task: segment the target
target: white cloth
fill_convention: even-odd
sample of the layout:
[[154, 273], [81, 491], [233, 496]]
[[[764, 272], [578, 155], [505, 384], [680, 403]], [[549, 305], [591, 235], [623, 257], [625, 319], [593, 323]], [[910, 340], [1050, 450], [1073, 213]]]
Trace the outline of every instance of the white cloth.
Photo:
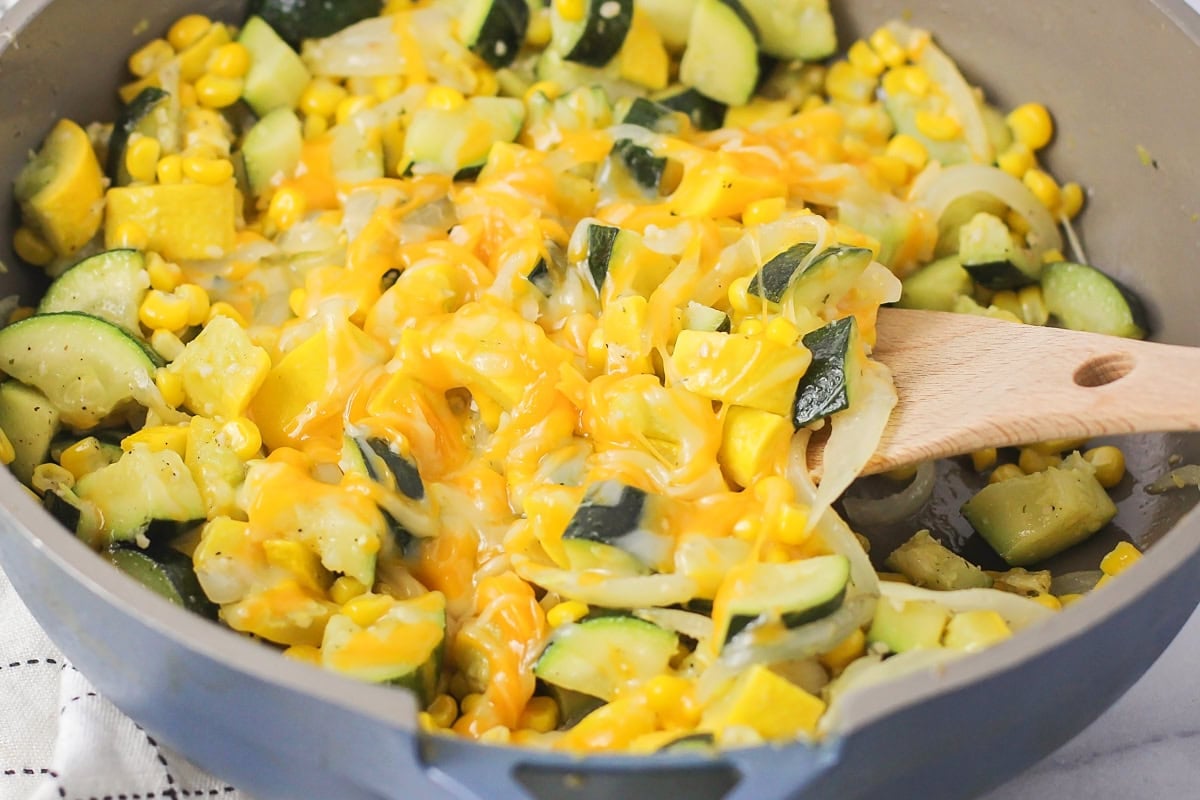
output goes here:
[[204, 798], [223, 800], [249, 800], [233, 787], [202, 772], [165, 747], [99, 695], [87, 680], [64, 659], [26, 609], [2, 571], [0, 573], [0, 800], [146, 800]]

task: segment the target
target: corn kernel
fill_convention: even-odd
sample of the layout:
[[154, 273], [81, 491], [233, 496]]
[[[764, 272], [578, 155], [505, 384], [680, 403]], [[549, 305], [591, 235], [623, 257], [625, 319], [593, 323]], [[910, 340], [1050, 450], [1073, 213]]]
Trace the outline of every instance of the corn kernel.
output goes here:
[[287, 648], [283, 651], [283, 655], [291, 659], [317, 666], [322, 666], [322, 656], [319, 648], [311, 645], [294, 645]]
[[182, 157], [177, 154], [170, 154], [162, 158], [158, 163], [156, 172], [159, 183], [164, 185], [181, 183], [183, 178]]
[[842, 671], [849, 664], [865, 653], [866, 637], [861, 629], [856, 629], [831, 650], [819, 657], [819, 661], [829, 670], [836, 675]]
[[961, 134], [962, 128], [958, 120], [946, 114], [940, 114], [918, 109], [915, 118], [915, 123], [918, 130], [924, 135], [936, 141], [947, 141], [955, 139]]
[[189, 428], [185, 426], [169, 425], [158, 425], [141, 429], [123, 438], [120, 444], [122, 450], [128, 452], [137, 447], [143, 447], [155, 452], [171, 450], [182, 456], [186, 450]]
[[237, 79], [245, 77], [251, 66], [252, 58], [248, 49], [239, 42], [230, 42], [215, 49], [209, 59], [207, 66], [208, 71], [223, 78]]
[[590, 610], [587, 604], [573, 600], [559, 603], [547, 612], [547, 623], [552, 627], [558, 627], [562, 625], [575, 622], [587, 615]]
[[1046, 307], [1041, 287], [1037, 284], [1021, 288], [1017, 293], [1020, 309], [1020, 318], [1027, 324], [1040, 326], [1047, 324], [1049, 317], [1049, 313]]
[[139, 309], [139, 321], [149, 329], [154, 330], [163, 329], [173, 331], [180, 330], [187, 326], [189, 315], [189, 307], [186, 299], [153, 289], [148, 292]]
[[176, 51], [181, 51], [192, 45], [208, 32], [212, 25], [212, 21], [206, 16], [194, 14], [182, 17], [173, 24], [167, 33], [167, 40]]
[[98, 440], [94, 437], [87, 437], [64, 449], [59, 458], [60, 465], [69, 472], [77, 480], [111, 463], [109, 459], [104, 453]]
[[179, 94], [180, 104], [182, 108], [187, 109], [195, 108], [199, 103], [198, 95], [194, 84], [190, 82], [182, 81], [179, 87]]
[[164, 368], [160, 368], [155, 371], [155, 383], [156, 387], [166, 403], [173, 408], [177, 408], [185, 402], [186, 395], [182, 377]]
[[762, 299], [749, 293], [749, 287], [752, 280], [751, 275], [733, 280], [728, 291], [728, 297], [731, 307], [735, 313], [741, 314], [757, 312], [761, 310], [762, 304]]
[[152, 332], [150, 339], [150, 344], [154, 351], [166, 361], [170, 362], [182, 355], [185, 345], [175, 333], [169, 330], [159, 329]]
[[223, 301], [219, 301], [211, 304], [208, 316], [205, 322], [210, 322], [217, 317], [227, 317], [231, 319], [243, 328], [248, 327], [248, 323], [244, 316], [234, 307], [228, 303]]
[[1059, 455], [1043, 453], [1034, 447], [1022, 447], [1019, 452], [1018, 465], [1024, 473], [1029, 474], [1043, 471], [1050, 467], [1057, 467], [1062, 463], [1062, 459]]
[[932, 87], [932, 80], [927, 72], [922, 68], [915, 66], [902, 66], [890, 70], [883, 76], [882, 83], [885, 93], [891, 96], [907, 94], [920, 98], [928, 95]]
[[199, 104], [207, 108], [216, 109], [222, 109], [233, 105], [240, 99], [243, 88], [243, 81], [238, 78], [230, 78], [211, 73], [204, 75], [196, 81], [195, 88]]
[[223, 158], [208, 158], [192, 156], [187, 156], [182, 159], [182, 166], [184, 175], [194, 182], [213, 186], [223, 185], [234, 177], [234, 170], [232, 162]]
[[1010, 208], [1004, 215], [1005, 222], [1013, 234], [1022, 238], [1026, 237], [1030, 231], [1030, 226], [1028, 221], [1023, 215]]
[[885, 155], [878, 155], [870, 158], [870, 162], [881, 179], [886, 183], [892, 186], [899, 186], [904, 184], [909, 176], [909, 166], [905, 161], [897, 157]]
[[476, 85], [473, 94], [476, 96], [496, 96], [499, 92], [499, 84], [494, 71], [486, 68], [475, 69]]
[[1058, 596], [1059, 603], [1064, 608], [1078, 601], [1084, 597], [1084, 594], [1078, 593], [1067, 594]]
[[995, 468], [989, 477], [988, 483], [991, 484], [999, 483], [1008, 479], [1020, 477], [1025, 474], [1021, 467], [1015, 464], [1009, 463], [999, 465]]
[[1106, 576], [1116, 576], [1130, 567], [1142, 558], [1142, 553], [1131, 543], [1127, 541], [1122, 541], [1100, 561], [1100, 569]]
[[747, 205], [742, 214], [742, 221], [745, 226], [768, 224], [775, 221], [781, 217], [786, 207], [786, 199], [779, 197], [757, 200]]
[[1020, 316], [1020, 306], [1018, 296], [1016, 292], [1011, 290], [1003, 290], [997, 292], [992, 296], [990, 304], [991, 305], [1010, 313], [1019, 318]]
[[299, 101], [299, 109], [308, 115], [330, 118], [335, 115], [340, 104], [348, 95], [347, 91], [341, 86], [327, 79], [319, 78], [309, 83], [302, 94]]
[[1028, 146], [1020, 142], [1015, 142], [997, 157], [997, 165], [1000, 169], [1014, 177], [1021, 178], [1031, 169], [1035, 167], [1036, 163], [1033, 153]]
[[0, 428], [0, 464], [9, 465], [14, 461], [16, 456], [15, 449], [6, 433]]
[[1068, 219], [1073, 219], [1082, 209], [1085, 200], [1083, 188], [1077, 182], [1068, 182], [1061, 187], [1059, 213]]
[[21, 259], [34, 266], [44, 267], [54, 260], [55, 254], [52, 248], [36, 233], [32, 229], [23, 226], [16, 231], [13, 244], [15, 252]]
[[522, 98], [527, 105], [535, 96], [539, 94], [549, 100], [554, 100], [562, 94], [563, 90], [561, 86], [557, 83], [552, 81], [538, 81], [529, 87]]
[[1038, 198], [1039, 202], [1049, 210], [1053, 212], [1058, 209], [1061, 199], [1061, 192], [1055, 180], [1048, 174], [1040, 169], [1035, 168], [1027, 171], [1023, 176], [1022, 180], [1026, 187]]
[[831, 66], [826, 77], [826, 92], [830, 98], [853, 104], [865, 104], [871, 101], [877, 85], [876, 78], [859, 70], [853, 63], [846, 61], [838, 61]]
[[458, 704], [452, 696], [447, 694], [439, 694], [429, 705], [427, 712], [438, 727], [443, 728], [450, 728], [458, 717]]
[[1015, 108], [1006, 118], [1015, 139], [1025, 144], [1032, 150], [1036, 151], [1046, 146], [1053, 137], [1054, 129], [1052, 118], [1044, 105], [1037, 103], [1028, 103]]
[[444, 110], [453, 110], [461, 107], [465, 104], [465, 99], [462, 93], [450, 87], [438, 85], [431, 88], [426, 95], [424, 103], [425, 107]]
[[377, 103], [374, 97], [369, 95], [358, 95], [346, 97], [338, 105], [335, 113], [335, 117], [338, 124], [344, 124], [359, 113], [374, 107]]
[[772, 319], [764, 328], [764, 334], [768, 340], [787, 346], [795, 344], [800, 335], [800, 331], [788, 320], [781, 315]]
[[854, 43], [849, 49], [847, 54], [848, 60], [864, 73], [877, 77], [882, 74], [885, 68], [884, 62], [871, 48], [867, 42], [861, 40]]
[[161, 145], [157, 139], [149, 136], [136, 136], [126, 149], [125, 158], [125, 167], [133, 181], [148, 183], [153, 183], [156, 176], [157, 165], [161, 155]]
[[218, 436], [218, 441], [231, 449], [238, 458], [244, 461], [252, 459], [258, 455], [262, 447], [262, 438], [258, 426], [252, 421], [244, 417], [238, 417], [227, 422], [223, 425]]
[[169, 42], [161, 38], [153, 40], [135, 52], [129, 57], [128, 64], [129, 71], [138, 78], [145, 78], [174, 57], [175, 53]]
[[876, 52], [889, 67], [897, 67], [907, 62], [907, 55], [895, 38], [891, 31], [886, 28], [879, 28], [869, 37], [869, 42]]
[[152, 288], [164, 292], [172, 292], [183, 282], [183, 274], [181, 269], [177, 264], [167, 261], [155, 253], [151, 253], [146, 260], [146, 267]]
[[1039, 593], [1029, 598], [1051, 610], [1056, 611], [1061, 610], [1063, 606], [1062, 602], [1058, 598], [1051, 594]]
[[177, 287], [174, 292], [176, 296], [181, 297], [187, 302], [189, 311], [187, 324], [193, 326], [202, 324], [207, 320], [210, 309], [210, 301], [207, 293], [201, 286], [191, 283], [186, 283]]
[[529, 22], [526, 33], [526, 42], [530, 45], [539, 49], [549, 44], [552, 36], [552, 28], [550, 17], [544, 13], [534, 13]]
[[677, 728], [693, 727], [699, 720], [700, 709], [694, 698], [691, 682], [679, 676], [662, 674], [654, 677], [644, 684], [643, 691], [648, 706], [659, 718], [664, 727]]
[[362, 627], [369, 627], [392, 608], [394, 601], [389, 595], [368, 594], [359, 595], [343, 605], [341, 613], [347, 616], [356, 624]]
[[356, 579], [349, 576], [341, 576], [334, 581], [329, 590], [329, 596], [336, 604], [343, 605], [353, 599], [366, 593], [369, 588]]
[[557, 728], [559, 723], [559, 710], [558, 705], [552, 698], [543, 696], [533, 696], [528, 702], [520, 717], [519, 728], [532, 730], [542, 733], [546, 733]]
[[303, 217], [307, 209], [307, 200], [304, 194], [298, 190], [291, 188], [285, 188], [275, 193], [270, 202], [268, 209], [268, 217], [277, 229], [281, 231], [290, 229]]
[[971, 455], [973, 469], [977, 472], [983, 472], [995, 465], [998, 458], [998, 453], [996, 448], [987, 448], [975, 451]]
[[462, 697], [460, 704], [461, 711], [465, 714], [469, 714], [475, 712], [487, 701], [483, 694], [476, 692], [471, 692]]
[[754, 336], [763, 334], [765, 330], [765, 325], [761, 319], [755, 318], [747, 318], [738, 326], [737, 333], [744, 336]]
[[288, 299], [288, 305], [294, 316], [298, 318], [304, 318], [306, 315], [307, 293], [303, 288], [296, 288], [290, 292]]
[[1096, 480], [1106, 489], [1111, 489], [1118, 485], [1124, 477], [1126, 469], [1124, 454], [1118, 447], [1107, 445], [1091, 449], [1083, 453], [1084, 459], [1094, 467]]
[[128, 220], [117, 225], [111, 242], [115, 248], [125, 248], [139, 250], [143, 250], [147, 247], [149, 240], [148, 234], [142, 226], [135, 222]]
[[577, 22], [583, 20], [587, 9], [587, 0], [554, 0], [553, 5], [554, 9], [563, 20], [569, 22]]
[[312, 140], [318, 138], [327, 132], [329, 128], [329, 123], [326, 117], [314, 115], [308, 115], [304, 117], [303, 128], [303, 136], [305, 140]]

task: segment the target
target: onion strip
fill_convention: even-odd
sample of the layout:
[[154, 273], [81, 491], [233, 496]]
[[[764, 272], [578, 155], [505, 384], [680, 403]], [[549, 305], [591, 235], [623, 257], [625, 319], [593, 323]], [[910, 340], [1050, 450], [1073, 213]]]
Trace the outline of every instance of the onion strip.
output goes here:
[[936, 469], [933, 462], [923, 462], [918, 467], [915, 475], [906, 487], [900, 491], [878, 499], [848, 497], [843, 500], [843, 506], [850, 521], [856, 525], [863, 526], [888, 525], [905, 519], [915, 514], [928, 502], [934, 491], [936, 475]]

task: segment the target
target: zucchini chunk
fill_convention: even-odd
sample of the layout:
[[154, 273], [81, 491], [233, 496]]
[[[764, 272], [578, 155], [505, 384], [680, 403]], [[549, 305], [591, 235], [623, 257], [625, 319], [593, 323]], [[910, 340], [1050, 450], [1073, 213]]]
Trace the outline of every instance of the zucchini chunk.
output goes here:
[[[795, 628], [829, 615], [841, 606], [849, 583], [850, 575], [848, 559], [841, 555], [825, 555], [782, 563], [758, 563], [747, 566], [740, 580], [729, 582], [723, 587], [714, 603], [714, 620], [718, 639], [726, 643], [753, 624], [777, 621], [786, 628]], [[724, 623], [724, 636], [720, 635]]]
[[431, 701], [435, 694], [443, 657], [446, 626], [445, 599], [441, 593], [436, 591], [408, 600], [397, 600], [377, 620], [366, 626], [359, 624], [346, 615], [338, 614], [331, 617], [325, 629], [321, 646], [322, 666], [364, 681], [394, 685], [413, 691], [423, 706]]
[[1094, 476], [1092, 468], [1080, 456], [1070, 456], [1063, 465], [987, 486], [963, 505], [962, 512], [970, 524], [1010, 566], [1026, 566], [1041, 561], [1085, 540], [1102, 528], [1116, 515], [1116, 507], [1107, 493]]
[[636, 97], [630, 104], [620, 121], [624, 124], [636, 125], [656, 132], [672, 134], [678, 133], [680, 128], [675, 116], [679, 112], [660, 103], [643, 97]]
[[637, 0], [637, 7], [640, 12], [644, 12], [658, 31], [666, 46], [672, 51], [681, 52], [685, 47], [692, 17], [698, 0]]
[[748, 286], [748, 293], [778, 304], [794, 277], [801, 273], [801, 267], [810, 256], [815, 246], [812, 242], [801, 242], [774, 256], [756, 272]]
[[588, 247], [586, 261], [586, 265], [594, 287], [599, 292], [608, 274], [615, 244], [622, 231], [617, 227], [592, 223], [589, 227], [587, 233]]
[[533, 267], [524, 277], [539, 291], [546, 297], [550, 297], [554, 291], [554, 283], [546, 258], [539, 258]]
[[684, 310], [682, 324], [684, 330], [725, 333], [731, 332], [731, 319], [727, 313], [714, 308], [690, 301]]
[[114, 545], [105, 549], [102, 554], [106, 560], [147, 588], [174, 604], [213, 620], [217, 619], [218, 607], [208, 599], [198, 581], [191, 559], [186, 555], [168, 547], [157, 547], [145, 550], [125, 545]]
[[700, 130], [715, 130], [723, 125], [727, 109], [726, 104], [705, 95], [693, 88], [676, 87], [668, 90], [654, 98], [655, 102], [667, 108], [686, 114], [694, 126]]
[[750, 99], [758, 85], [760, 70], [758, 46], [759, 32], [751, 16], [738, 0], [698, 0], [689, 28], [686, 50], [680, 64], [679, 76], [682, 82], [695, 88], [704, 95], [727, 105], [742, 105]]
[[513, 142], [521, 131], [525, 118], [525, 105], [519, 98], [471, 97], [463, 106], [454, 109], [422, 108], [413, 114], [405, 139], [403, 162], [415, 172], [433, 172], [458, 176], [461, 172], [484, 166], [494, 142]]
[[801, 342], [812, 353], [812, 362], [798, 384], [792, 408], [793, 425], [798, 429], [850, 407], [857, 394], [857, 384], [862, 373], [865, 353], [858, 331], [856, 319], [851, 316], [838, 320], [805, 335]]
[[138, 311], [150, 287], [150, 280], [145, 265], [145, 258], [141, 252], [129, 249], [107, 251], [90, 257], [70, 268], [51, 283], [37, 308], [38, 314], [46, 314], [71, 311], [89, 314], [119, 326], [129, 333], [142, 338]]
[[902, 293], [897, 305], [902, 308], [944, 311], [952, 311], [958, 298], [972, 294], [974, 286], [970, 273], [964, 268], [957, 256], [948, 256], [937, 260], [919, 269], [902, 280]]
[[951, 617], [951, 611], [939, 603], [927, 600], [914, 600], [896, 604], [888, 599], [881, 599], [877, 606], [875, 615], [866, 637], [869, 644], [883, 644], [890, 652], [899, 653], [921, 648], [938, 648]]
[[0, 330], [0, 370], [19, 381], [38, 389], [60, 413], [62, 422], [74, 428], [84, 430], [94, 427], [111, 414], [133, 405], [139, 388], [153, 385], [156, 357], [140, 342], [127, 332], [107, 321], [77, 311], [32, 316]]
[[667, 162], [665, 157], [656, 156], [650, 148], [636, 144], [628, 139], [619, 139], [614, 144], [610, 155], [633, 179], [643, 192], [652, 196], [657, 196]]
[[834, 22], [830, 12], [828, 0], [741, 0], [742, 4], [753, 20], [762, 38], [762, 52], [781, 59], [813, 61], [825, 59], [833, 54], [837, 48], [837, 43]]
[[556, 8], [551, 18], [552, 36], [550, 47], [567, 60], [594, 67], [604, 66], [618, 53], [632, 25], [634, 1], [630, 0], [587, 0], [583, 17], [578, 20], [565, 20]]
[[[110, 542], [134, 542], [144, 536], [154, 541], [167, 540], [203, 521], [206, 516], [205, 505], [195, 481], [181, 456], [173, 450], [153, 451], [140, 447], [126, 453], [116, 462], [83, 476], [76, 484], [75, 491], [80, 499], [91, 503], [101, 512], [102, 534]], [[91, 536], [94, 531], [80, 530], [81, 535]]]
[[826, 306], [836, 305], [871, 263], [872, 252], [864, 248], [837, 246], [826, 249], [813, 258], [814, 243], [801, 242], [774, 256], [755, 274], [748, 287], [749, 293], [773, 302], [791, 302], [797, 307], [817, 311]]
[[289, 108], [278, 108], [268, 114], [256, 123], [245, 135], [241, 149], [250, 190], [258, 197], [282, 180], [292, 176], [301, 160], [303, 144], [302, 125], [295, 112]]
[[562, 543], [572, 570], [598, 569], [625, 575], [648, 574], [650, 570], [646, 563], [634, 554], [637, 548], [632, 539], [639, 532], [646, 507], [647, 496], [644, 491], [615, 480], [608, 480], [591, 485], [563, 534]]
[[459, 29], [464, 43], [490, 66], [495, 69], [506, 67], [516, 58], [524, 41], [530, 18], [530, 7], [527, 0], [468, 0], [461, 15]]
[[[237, 39], [251, 54], [251, 66], [244, 83], [243, 98], [260, 118], [279, 108], [295, 109], [301, 96], [311, 80], [311, 74], [297, 52], [261, 16], [250, 16]], [[307, 3], [288, 2], [283, 5], [301, 7]]]
[[7, 436], [13, 447], [15, 457], [8, 467], [23, 484], [29, 484], [35, 467], [47, 461], [53, 439], [60, 430], [59, 413], [41, 392], [16, 381], [9, 380], [0, 384], [0, 428]]
[[305, 39], [327, 37], [355, 23], [381, 14], [384, 0], [287, 0], [251, 0], [247, 14], [263, 18], [291, 47], [298, 48]]
[[128, 146], [140, 136], [154, 138], [163, 145], [163, 152], [170, 152], [172, 144], [179, 139], [178, 120], [172, 118], [172, 108], [169, 94], [160, 87], [145, 87], [121, 112], [115, 124], [109, 143], [106, 171], [113, 185], [120, 186], [128, 185], [132, 180], [125, 163]]
[[962, 265], [975, 282], [986, 288], [997, 290], [1014, 289], [1037, 281], [1041, 271], [1040, 261], [1033, 252], [1020, 246], [1016, 237], [1002, 220], [991, 214], [983, 212], [977, 214], [959, 230], [959, 258]]
[[425, 488], [415, 461], [397, 452], [388, 441], [378, 437], [361, 437], [353, 437], [353, 441], [360, 453], [367, 473], [370, 478], [391, 491], [397, 491], [414, 500], [422, 500], [425, 496]]
[[1063, 326], [1070, 329], [1138, 339], [1145, 338], [1149, 332], [1147, 314], [1141, 301], [1132, 291], [1101, 271], [1088, 265], [1071, 262], [1049, 263], [1044, 269], [1041, 282], [1044, 301], [1051, 316]]
[[928, 530], [921, 530], [886, 557], [885, 565], [909, 578], [914, 585], [939, 590], [954, 590], [972, 588], [990, 588], [994, 581], [981, 569], [947, 548], [934, 538]]
[[667, 671], [671, 659], [676, 653], [679, 642], [677, 634], [636, 617], [617, 615], [599, 617], [561, 626], [556, 629], [549, 643], [534, 666], [534, 675], [548, 684], [608, 701], [614, 699], [620, 689], [632, 683], [642, 683]]

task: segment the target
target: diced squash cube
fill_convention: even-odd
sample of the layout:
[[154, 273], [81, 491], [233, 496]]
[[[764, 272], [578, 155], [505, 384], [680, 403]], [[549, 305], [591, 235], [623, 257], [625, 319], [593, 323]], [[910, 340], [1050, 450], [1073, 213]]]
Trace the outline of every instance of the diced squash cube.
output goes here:
[[622, 375], [648, 373], [652, 371], [650, 359], [650, 338], [647, 331], [647, 303], [644, 297], [633, 295], [615, 300], [601, 315], [600, 322], [593, 334], [595, 347], [589, 346], [589, 352], [596, 351], [604, 360], [592, 366], [603, 367], [609, 374]]
[[665, 89], [669, 80], [669, 57], [662, 38], [652, 20], [645, 12], [635, 8], [631, 25], [618, 56], [620, 75], [624, 79], [653, 90]]
[[318, 593], [324, 593], [333, 581], [333, 575], [322, 566], [320, 559], [314, 551], [300, 542], [277, 538], [265, 540], [262, 545], [266, 559], [269, 564], [286, 572], [298, 582], [302, 588]]
[[916, 600], [896, 604], [886, 599], [880, 599], [873, 622], [867, 634], [868, 641], [872, 643], [882, 643], [895, 653], [919, 648], [938, 648], [950, 617], [950, 611], [940, 604], [932, 601]]
[[686, 166], [681, 182], [668, 200], [672, 211], [682, 216], [716, 217], [737, 216], [752, 202], [766, 198], [787, 196], [786, 184], [778, 175], [756, 174], [722, 151], [701, 162]]
[[40, 150], [20, 172], [15, 183], [15, 195], [21, 206], [25, 223], [40, 235], [57, 255], [68, 255], [78, 250], [97, 233], [103, 218], [103, 174], [97, 157], [86, 132], [78, 125], [66, 119], [59, 121], [51, 131]]
[[239, 197], [236, 184], [231, 181], [218, 186], [196, 183], [115, 187], [107, 193], [106, 246], [111, 249], [127, 245], [126, 232], [132, 228], [145, 233], [145, 249], [157, 252], [169, 261], [214, 259], [223, 256], [234, 248]]
[[261, 542], [253, 536], [247, 522], [224, 517], [217, 517], [210, 520], [202, 529], [200, 541], [193, 554], [193, 563], [197, 577], [207, 596], [216, 603], [227, 604], [239, 601], [250, 593], [268, 568]]
[[1002, 616], [994, 610], [975, 610], [955, 614], [948, 623], [943, 639], [944, 646], [953, 649], [976, 652], [1005, 639], [1012, 635], [1012, 631]]
[[813, 734], [826, 707], [823, 701], [762, 665], [756, 664], [738, 677], [727, 692], [704, 711], [699, 728], [718, 731], [733, 726], [751, 727], [765, 739], [774, 740], [792, 738], [802, 734]]
[[206, 417], [193, 416], [187, 428], [185, 462], [200, 491], [209, 519], [219, 516], [241, 517], [245, 513], [238, 507], [237, 492], [245, 478], [246, 466], [230, 447], [221, 441], [222, 425]]
[[187, 407], [198, 415], [231, 419], [244, 414], [252, 398], [266, 378], [271, 367], [270, 358], [266, 350], [254, 344], [243, 328], [229, 317], [216, 316], [206, 325], [197, 337], [187, 344], [183, 352], [167, 369], [182, 377]]
[[681, 385], [693, 393], [728, 404], [746, 406], [782, 416], [789, 416], [798, 383], [811, 361], [811, 354], [804, 347], [784, 345], [763, 337], [700, 331], [682, 331], [677, 338], [672, 360]]
[[741, 487], [749, 487], [756, 477], [763, 474], [785, 457], [794, 428], [789, 418], [771, 412], [742, 406], [731, 406], [725, 416], [721, 447], [718, 456], [721, 465], [728, 477]]
[[294, 580], [286, 580], [278, 584], [252, 593], [240, 601], [222, 608], [221, 617], [232, 628], [278, 644], [320, 646], [327, 623], [337, 610], [337, 606], [302, 587]]

